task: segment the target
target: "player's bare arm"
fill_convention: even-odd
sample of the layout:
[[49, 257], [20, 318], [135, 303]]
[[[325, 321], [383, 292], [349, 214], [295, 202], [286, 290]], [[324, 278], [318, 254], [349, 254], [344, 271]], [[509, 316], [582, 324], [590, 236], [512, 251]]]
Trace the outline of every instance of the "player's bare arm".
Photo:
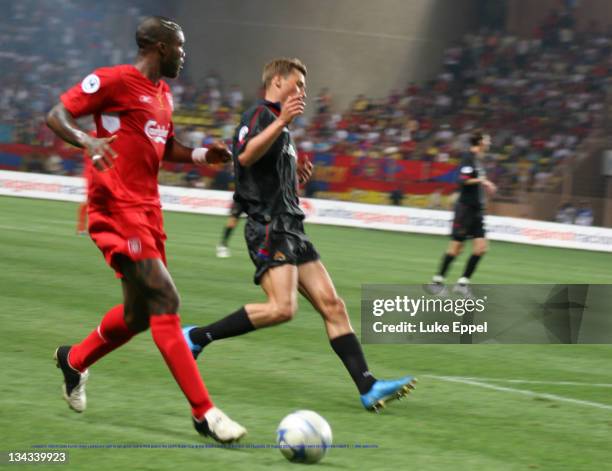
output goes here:
[[199, 165], [210, 164], [218, 164], [227, 162], [231, 160], [231, 153], [225, 144], [221, 142], [215, 142], [206, 148], [193, 148], [185, 146], [173, 137], [167, 143], [164, 155], [164, 160], [179, 163], [195, 163]]
[[280, 115], [260, 133], [248, 142], [243, 152], [239, 155], [238, 159], [241, 165], [245, 167], [249, 167], [258, 161], [265, 154], [280, 135], [285, 127], [291, 123], [296, 116], [303, 114], [305, 105], [303, 97], [298, 95], [290, 96], [283, 104]]
[[485, 177], [479, 177], [477, 178], [472, 178], [468, 179], [463, 182], [464, 185], [471, 185], [482, 184], [489, 195], [495, 194], [497, 190], [497, 186], [492, 182]]
[[51, 109], [47, 116], [47, 124], [50, 129], [54, 131], [56, 135], [65, 141], [75, 146], [85, 149], [92, 158], [92, 162], [95, 168], [102, 171], [109, 169], [113, 164], [113, 160], [118, 156], [110, 145], [116, 138], [116, 136], [112, 136], [108, 138], [96, 138], [90, 135], [79, 127], [74, 118], [61, 102]]
[[484, 178], [482, 182], [483, 185], [487, 194], [492, 195], [496, 193], [497, 191], [497, 186], [492, 182], [486, 178]]

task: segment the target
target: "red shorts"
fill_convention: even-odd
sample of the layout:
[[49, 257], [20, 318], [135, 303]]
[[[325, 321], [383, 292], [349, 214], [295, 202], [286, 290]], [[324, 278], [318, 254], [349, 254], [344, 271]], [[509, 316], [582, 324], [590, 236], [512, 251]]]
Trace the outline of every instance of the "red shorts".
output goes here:
[[89, 232], [92, 239], [103, 254], [107, 263], [115, 270], [117, 277], [124, 277], [114, 255], [124, 255], [134, 261], [146, 259], [161, 259], [166, 266], [165, 243], [167, 237], [163, 229], [163, 220], [161, 208], [153, 208], [149, 210], [129, 210], [121, 212], [89, 211]]

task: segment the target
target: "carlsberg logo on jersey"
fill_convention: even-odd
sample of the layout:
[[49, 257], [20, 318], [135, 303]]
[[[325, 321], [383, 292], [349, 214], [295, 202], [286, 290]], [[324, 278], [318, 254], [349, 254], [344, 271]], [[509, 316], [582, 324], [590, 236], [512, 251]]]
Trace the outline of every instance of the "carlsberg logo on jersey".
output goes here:
[[148, 120], [144, 128], [145, 134], [152, 140], [157, 143], [166, 144], [167, 139], [169, 132], [169, 126], [163, 126], [159, 124], [154, 120]]

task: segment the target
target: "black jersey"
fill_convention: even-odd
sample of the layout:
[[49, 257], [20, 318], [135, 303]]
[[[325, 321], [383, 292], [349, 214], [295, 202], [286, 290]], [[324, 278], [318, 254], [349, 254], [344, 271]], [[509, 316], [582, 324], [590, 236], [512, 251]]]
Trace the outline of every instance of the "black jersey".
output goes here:
[[475, 209], [484, 209], [485, 205], [485, 194], [481, 183], [467, 185], [464, 182], [469, 179], [485, 177], [485, 172], [478, 160], [475, 154], [471, 152], [467, 152], [462, 159], [459, 170], [458, 182], [460, 186], [460, 196], [457, 202]]
[[242, 116], [241, 121], [235, 132], [233, 140], [233, 156], [236, 186], [234, 199], [241, 204], [247, 214], [254, 219], [262, 221], [269, 221], [276, 216], [284, 214], [289, 214], [304, 219], [304, 214], [299, 206], [297, 174], [297, 151], [287, 126], [265, 154], [255, 163], [249, 167], [245, 167], [240, 164], [238, 157], [243, 151], [250, 140], [261, 132], [275, 120], [280, 112], [280, 104], [262, 100], [246, 111]]

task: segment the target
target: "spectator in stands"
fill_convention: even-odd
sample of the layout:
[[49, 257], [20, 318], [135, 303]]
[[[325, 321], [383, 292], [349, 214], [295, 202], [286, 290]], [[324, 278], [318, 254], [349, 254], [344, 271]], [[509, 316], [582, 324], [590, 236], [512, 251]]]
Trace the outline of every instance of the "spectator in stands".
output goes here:
[[560, 223], [569, 224], [573, 224], [576, 214], [576, 209], [570, 202], [566, 202], [558, 209], [555, 221]]
[[53, 153], [46, 159], [44, 165], [45, 169], [45, 173], [57, 175], [64, 175], [65, 173], [63, 163], [63, 159], [57, 154]]
[[244, 100], [243, 94], [238, 85], [234, 84], [231, 88], [228, 94], [227, 101], [231, 109], [236, 112], [241, 112], [243, 105], [243, 98]]
[[399, 186], [396, 190], [392, 191], [389, 195], [389, 199], [391, 204], [397, 206], [401, 206], [402, 204], [403, 198], [403, 194], [402, 190]]
[[326, 114], [330, 112], [331, 104], [331, 95], [328, 88], [323, 88], [315, 98], [317, 113], [320, 114]]
[[577, 209], [575, 218], [574, 223], [578, 225], [585, 226], [592, 226], [594, 218], [593, 211], [587, 201], [582, 201]]

